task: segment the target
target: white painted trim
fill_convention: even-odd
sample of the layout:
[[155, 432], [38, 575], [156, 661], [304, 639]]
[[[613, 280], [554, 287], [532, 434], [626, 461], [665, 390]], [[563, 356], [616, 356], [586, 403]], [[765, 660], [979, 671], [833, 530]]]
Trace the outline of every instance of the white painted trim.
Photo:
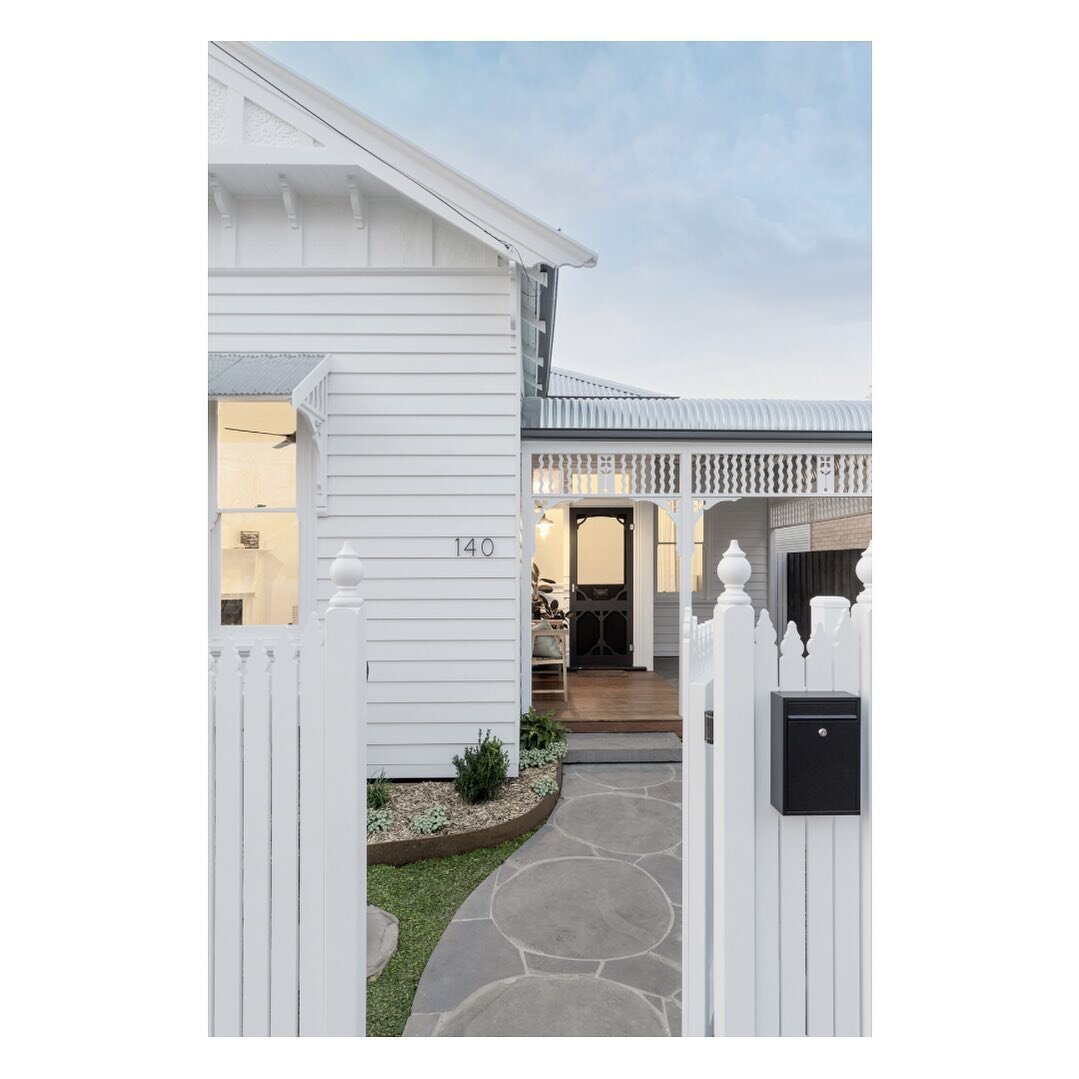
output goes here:
[[455, 277], [490, 277], [505, 280], [507, 271], [505, 265], [497, 267], [374, 267], [367, 266], [335, 267], [301, 266], [275, 267], [247, 267], [213, 266], [208, 268], [208, 277], [266, 277], [270, 278], [307, 277], [430, 277], [434, 276]]
[[220, 566], [220, 514], [217, 510], [218, 485], [217, 480], [218, 467], [217, 456], [217, 401], [211, 398], [208, 403], [208, 510], [208, 622], [209, 636], [213, 639], [215, 632], [220, 633], [220, 597], [221, 589]]
[[634, 666], [641, 666], [650, 671], [654, 669], [655, 527], [655, 517], [656, 507], [650, 502], [640, 500], [632, 503], [634, 510]]

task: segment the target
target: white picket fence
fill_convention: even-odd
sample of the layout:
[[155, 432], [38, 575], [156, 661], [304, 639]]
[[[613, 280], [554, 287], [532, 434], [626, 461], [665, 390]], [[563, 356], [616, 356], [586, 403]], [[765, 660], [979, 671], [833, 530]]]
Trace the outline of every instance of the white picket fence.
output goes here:
[[[838, 596], [811, 600], [813, 629], [806, 650], [792, 622], [779, 645], [767, 611], [756, 622], [744, 587], [752, 571], [736, 540], [724, 555], [716, 572], [724, 586], [712, 621], [699, 624], [688, 611], [683, 618], [683, 643], [688, 659], [689, 692], [683, 735], [683, 1034], [725, 1036], [857, 1036], [870, 1034], [870, 810], [872, 562], [871, 546], [857, 565], [864, 588], [853, 607]], [[776, 690], [844, 690], [861, 696], [861, 814], [856, 816], [781, 816], [770, 804], [771, 691]], [[714, 711], [713, 745], [705, 744], [705, 712]]]
[[336, 589], [323, 622], [315, 614], [298, 637], [285, 630], [272, 631], [246, 648], [227, 641], [211, 647], [209, 696], [210, 946], [209, 1028], [212, 1036], [364, 1035], [366, 976], [366, 613], [359, 589], [363, 569], [355, 550], [346, 542], [330, 570]]

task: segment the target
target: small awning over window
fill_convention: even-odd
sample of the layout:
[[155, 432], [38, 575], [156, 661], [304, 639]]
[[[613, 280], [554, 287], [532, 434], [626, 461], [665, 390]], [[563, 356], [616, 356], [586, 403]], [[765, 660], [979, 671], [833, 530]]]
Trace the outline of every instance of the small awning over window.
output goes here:
[[329, 357], [321, 354], [298, 353], [208, 353], [208, 397], [213, 398], [285, 398], [308, 421], [316, 454], [315, 505], [320, 516], [327, 513], [327, 434]]
[[229, 353], [208, 353], [209, 397], [263, 397], [292, 398], [295, 389], [325, 363], [327, 358], [323, 354], [300, 353], [265, 353], [251, 354]]

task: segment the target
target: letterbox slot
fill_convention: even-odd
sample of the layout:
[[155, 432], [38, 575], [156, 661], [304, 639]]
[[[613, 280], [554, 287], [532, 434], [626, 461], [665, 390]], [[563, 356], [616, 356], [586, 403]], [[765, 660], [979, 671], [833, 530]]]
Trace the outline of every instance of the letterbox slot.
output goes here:
[[853, 713], [843, 714], [814, 714], [794, 712], [788, 712], [788, 719], [793, 720], [854, 720], [858, 719], [858, 715]]

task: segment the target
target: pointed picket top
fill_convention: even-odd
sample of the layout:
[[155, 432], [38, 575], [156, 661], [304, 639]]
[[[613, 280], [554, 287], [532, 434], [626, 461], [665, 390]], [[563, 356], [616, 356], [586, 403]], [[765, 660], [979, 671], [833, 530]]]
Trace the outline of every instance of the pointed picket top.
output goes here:
[[752, 575], [752, 568], [737, 540], [732, 540], [717, 567], [717, 577], [724, 586], [724, 590], [718, 598], [717, 606], [751, 605], [751, 600], [744, 587]]
[[786, 690], [801, 690], [805, 688], [805, 661], [803, 657], [803, 644], [794, 621], [789, 621], [780, 645], [779, 672], [779, 688]]
[[831, 633], [827, 631], [823, 622], [819, 620], [814, 626], [807, 644], [806, 669], [806, 689], [827, 691], [833, 689], [833, 651], [834, 641]]
[[787, 623], [786, 629], [780, 645], [780, 652], [782, 656], [803, 656], [803, 643], [799, 634], [797, 624], [792, 620]]
[[363, 564], [357, 552], [349, 541], [345, 541], [330, 567], [330, 578], [337, 589], [329, 602], [329, 607], [362, 607], [364, 602], [358, 588], [364, 576]]
[[241, 674], [243, 666], [242, 658], [234, 642], [228, 641], [222, 645], [216, 667], [219, 676], [223, 675], [230, 677]]
[[766, 608], [762, 608], [756, 626], [754, 639], [757, 644], [766, 643], [775, 644], [777, 637], [776, 630], [771, 621], [769, 613]]
[[872, 540], [855, 566], [855, 573], [864, 586], [856, 599], [857, 604], [872, 604]]
[[859, 633], [849, 613], [844, 611], [833, 633], [834, 649], [834, 689], [854, 693], [859, 693], [860, 672]]

